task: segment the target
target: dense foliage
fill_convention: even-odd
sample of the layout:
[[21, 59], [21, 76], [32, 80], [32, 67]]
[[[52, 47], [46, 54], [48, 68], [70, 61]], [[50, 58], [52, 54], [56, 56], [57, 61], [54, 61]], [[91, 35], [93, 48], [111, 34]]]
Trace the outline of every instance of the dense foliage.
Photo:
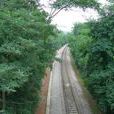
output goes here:
[[[102, 16], [96, 21], [91, 21], [87, 23], [81, 24], [76, 24], [72, 33], [67, 35], [66, 35], [59, 31], [55, 27], [50, 24], [50, 20], [48, 20], [48, 14], [42, 9], [39, 6], [38, 0], [0, 0], [0, 110], [3, 104], [3, 108], [7, 114], [33, 114], [35, 110], [35, 106], [37, 105], [39, 98], [39, 93], [42, 79], [46, 68], [51, 62], [54, 55], [55, 49], [67, 43], [67, 36], [69, 39], [69, 44], [71, 51], [76, 63], [82, 74], [90, 91], [96, 99], [99, 105], [103, 111], [107, 114], [114, 114], [114, 52], [114, 45], [113, 47], [114, 39], [114, 9], [113, 0], [108, 0], [113, 4], [109, 7], [104, 9], [99, 9], [99, 14]], [[85, 8], [90, 7], [98, 8], [98, 3], [94, 0], [57, 0], [54, 4], [54, 6], [61, 9], [62, 8], [72, 7], [72, 6]], [[53, 38], [56, 37], [56, 39]]]
[[96, 99], [103, 112], [104, 112], [107, 114], [113, 114], [114, 112], [114, 44], [113, 46], [114, 40], [114, 12], [113, 8], [114, 6], [110, 6], [109, 8], [102, 10], [102, 12], [100, 12], [101, 16], [101, 18], [96, 21], [95, 20], [84, 24], [76, 24], [74, 28], [73, 33], [69, 38], [69, 45], [71, 48], [72, 55], [74, 56], [75, 61], [83, 76], [86, 81], [87, 84], [89, 89], [93, 95]]
[[59, 0], [55, 1], [53, 5], [58, 8], [62, 8], [63, 7], [67, 8], [71, 7], [75, 7], [88, 8], [88, 7], [91, 8], [89, 7], [94, 8], [98, 8], [99, 7], [99, 3], [95, 0]]
[[2, 108], [2, 104], [6, 105], [5, 110], [8, 114], [14, 114], [14, 113], [18, 114], [22, 113], [23, 114], [33, 114], [35, 110], [34, 110], [39, 98], [38, 93], [40, 89], [41, 80], [43, 77], [45, 69], [47, 66], [51, 61], [52, 57], [53, 57], [55, 48], [52, 43], [52, 37], [55, 36], [55, 31], [57, 32], [55, 27], [51, 25], [49, 21], [47, 21], [47, 14], [42, 10], [38, 9], [34, 0], [2, 0], [4, 1], [0, 1], [0, 95], [4, 92], [5, 92], [6, 102], [5, 101], [1, 102], [2, 100], [2, 96], [0, 96], [0, 108]]

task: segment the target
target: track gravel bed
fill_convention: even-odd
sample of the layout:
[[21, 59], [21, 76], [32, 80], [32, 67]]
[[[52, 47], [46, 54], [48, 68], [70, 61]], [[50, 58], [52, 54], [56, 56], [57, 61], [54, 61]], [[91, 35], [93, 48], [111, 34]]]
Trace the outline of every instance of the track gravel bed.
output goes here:
[[92, 112], [88, 103], [85, 98], [81, 87], [76, 77], [76, 75], [73, 69], [71, 64], [70, 55], [69, 48], [67, 47], [65, 48], [64, 49], [62, 55], [61, 71], [63, 82], [63, 86], [64, 100], [65, 104], [66, 114], [92, 114]]
[[75, 73], [72, 66], [70, 57], [70, 53], [69, 49], [67, 45], [65, 45], [59, 50], [57, 52], [56, 58], [63, 59], [60, 61], [55, 61], [53, 65], [52, 72], [52, 83], [49, 90], [49, 95], [50, 95], [48, 99], [49, 102], [47, 106], [49, 110], [45, 113], [48, 114], [92, 114], [91, 108], [90, 108], [89, 104], [84, 96], [84, 93]]

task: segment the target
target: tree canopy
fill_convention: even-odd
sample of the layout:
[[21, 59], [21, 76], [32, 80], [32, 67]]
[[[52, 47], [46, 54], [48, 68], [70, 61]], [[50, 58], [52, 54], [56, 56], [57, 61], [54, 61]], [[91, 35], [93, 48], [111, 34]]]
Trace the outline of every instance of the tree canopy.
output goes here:
[[75, 62], [79, 69], [88, 87], [88, 88], [92, 94], [96, 99], [102, 111], [106, 114], [113, 114], [114, 112], [114, 45], [113, 47], [114, 39], [114, 15], [113, 17], [114, 13], [113, 4], [108, 7], [104, 9], [103, 8], [103, 13], [100, 12], [100, 18], [97, 20], [92, 20], [87, 23], [81, 24], [77, 24], [75, 25], [72, 33], [74, 35], [69, 36], [69, 45], [71, 49], [72, 54], [75, 60]]
[[2, 103], [6, 105], [5, 109], [6, 113], [11, 114], [18, 113], [29, 114], [33, 114], [35, 110], [35, 107], [38, 102], [39, 97], [38, 94], [39, 90], [40, 92], [41, 81], [43, 77], [45, 70], [45, 69], [50, 63], [54, 54], [55, 47], [52, 43], [52, 38], [56, 37], [56, 27], [52, 26], [48, 20], [47, 22], [47, 13], [39, 8], [37, 8], [37, 5], [34, 0], [5, 0], [1, 2], [0, 3], [0, 56], [0, 95], [1, 95], [3, 91], [5, 92], [6, 102], [2, 102], [1, 103], [2, 97], [0, 96], [0, 108], [2, 108]]
[[63, 7], [67, 7], [65, 8], [70, 7], [75, 7], [88, 8], [89, 7], [90, 8], [94, 8], [99, 6], [98, 2], [95, 0], [57, 0], [54, 4], [54, 6], [59, 8]]

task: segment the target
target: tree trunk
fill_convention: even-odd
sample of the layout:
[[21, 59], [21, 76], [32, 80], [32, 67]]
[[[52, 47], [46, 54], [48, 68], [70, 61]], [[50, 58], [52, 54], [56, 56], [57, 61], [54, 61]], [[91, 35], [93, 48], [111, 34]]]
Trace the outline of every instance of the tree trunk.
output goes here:
[[5, 111], [6, 104], [5, 101], [5, 91], [3, 89], [2, 93], [3, 105], [3, 111]]

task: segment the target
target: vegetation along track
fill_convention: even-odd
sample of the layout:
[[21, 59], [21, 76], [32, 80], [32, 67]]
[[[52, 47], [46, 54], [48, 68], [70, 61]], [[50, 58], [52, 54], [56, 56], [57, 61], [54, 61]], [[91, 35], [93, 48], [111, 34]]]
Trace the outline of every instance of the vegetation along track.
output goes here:
[[62, 56], [61, 70], [62, 80], [63, 86], [64, 98], [65, 104], [66, 114], [92, 114], [91, 110], [90, 109], [89, 105], [85, 99], [83, 93], [83, 92], [79, 83], [76, 77], [75, 78], [75, 74], [72, 67], [70, 59], [69, 48], [66, 46], [63, 51]]

